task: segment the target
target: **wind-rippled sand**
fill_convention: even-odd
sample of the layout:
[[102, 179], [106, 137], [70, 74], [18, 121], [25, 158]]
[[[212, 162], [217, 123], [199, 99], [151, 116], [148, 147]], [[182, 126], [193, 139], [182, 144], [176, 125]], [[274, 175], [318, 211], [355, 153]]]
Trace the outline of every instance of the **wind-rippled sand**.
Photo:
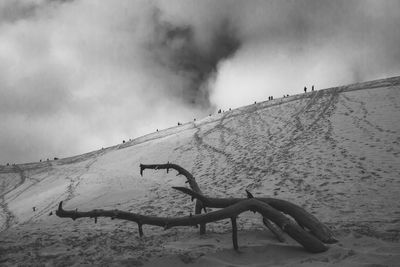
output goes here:
[[[206, 266], [398, 266], [400, 259], [400, 78], [394, 78], [322, 90], [255, 104], [147, 135], [127, 143], [78, 156], [49, 162], [0, 167], [0, 265], [28, 265], [69, 266], [77, 265], [176, 266], [182, 265]], [[166, 163], [167, 161], [181, 165], [192, 173], [205, 194], [217, 197], [245, 197], [246, 188], [256, 196], [270, 196], [291, 201], [302, 206], [333, 229], [339, 242], [330, 246], [326, 253], [310, 254], [287, 236], [287, 243], [279, 243], [269, 231], [263, 227], [260, 216], [249, 213], [241, 214], [238, 222], [240, 251], [236, 252], [232, 249], [230, 220], [225, 220], [208, 224], [206, 236], [199, 236], [197, 228], [181, 227], [164, 231], [160, 227], [144, 226], [145, 237], [139, 239], [136, 223], [99, 218], [96, 225], [92, 219], [85, 218], [74, 221], [49, 215], [63, 199], [65, 209], [91, 210], [96, 208], [119, 209], [148, 215], [169, 216], [184, 216], [193, 211], [193, 204], [188, 197], [170, 188], [185, 185], [185, 178], [171, 171], [167, 174], [164, 170], [145, 170], [142, 178], [139, 173], [139, 163]]]

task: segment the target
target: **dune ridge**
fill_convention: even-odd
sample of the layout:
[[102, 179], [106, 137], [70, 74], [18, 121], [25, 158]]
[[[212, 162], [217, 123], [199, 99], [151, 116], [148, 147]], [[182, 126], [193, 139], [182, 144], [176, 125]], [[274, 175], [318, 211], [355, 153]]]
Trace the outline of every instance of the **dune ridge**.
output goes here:
[[[122, 144], [76, 156], [48, 162], [19, 164], [14, 166], [0, 166], [0, 264], [5, 266], [42, 264], [71, 266], [85, 264], [95, 265], [162, 266], [170, 265], [217, 266], [395, 266], [400, 260], [400, 123], [400, 76], [374, 81], [330, 88], [250, 105], [147, 135]], [[229, 220], [211, 223], [205, 236], [199, 236], [197, 229], [189, 227], [165, 230], [145, 226], [142, 240], [138, 236], [136, 225], [123, 221], [100, 219], [97, 224], [90, 220], [67, 220], [48, 215], [63, 199], [65, 207], [86, 210], [97, 208], [114, 208], [151, 215], [180, 216], [189, 214], [194, 208], [188, 197], [173, 190], [171, 186], [183, 186], [185, 179], [163, 171], [147, 172], [141, 178], [138, 164], [165, 163], [169, 161], [181, 165], [192, 173], [205, 194], [217, 197], [245, 197], [245, 189], [250, 190], [254, 196], [271, 196], [294, 202], [318, 217], [334, 231], [339, 241], [323, 254], [311, 255], [303, 251], [290, 239], [285, 243], [280, 243], [263, 227], [259, 217], [247, 212], [238, 218], [240, 253], [235, 253], [231, 247]]]

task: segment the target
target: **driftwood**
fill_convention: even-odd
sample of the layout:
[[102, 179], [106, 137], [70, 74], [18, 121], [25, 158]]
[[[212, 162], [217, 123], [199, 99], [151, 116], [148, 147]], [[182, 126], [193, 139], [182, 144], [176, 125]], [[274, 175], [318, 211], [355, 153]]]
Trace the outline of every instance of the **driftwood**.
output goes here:
[[[280, 242], [285, 242], [285, 237], [284, 239], [283, 233], [280, 228], [275, 225], [275, 224], [265, 217], [263, 217], [263, 223], [276, 237]], [[247, 196], [249, 199], [255, 197], [247, 190], [246, 189]]]
[[[96, 209], [91, 211], [83, 212], [76, 210], [64, 210], [61, 201], [55, 215], [61, 217], [72, 218], [73, 220], [84, 217], [94, 218], [96, 223], [98, 217], [109, 217], [112, 219], [120, 219], [132, 221], [138, 223], [139, 235], [143, 237], [143, 224], [151, 225], [163, 227], [167, 229], [178, 226], [194, 226], [201, 225], [201, 233], [205, 232], [205, 224], [225, 219], [230, 219], [232, 226], [232, 240], [234, 248], [238, 250], [237, 225], [237, 216], [246, 211], [251, 211], [259, 213], [263, 216], [263, 222], [277, 237], [280, 241], [284, 241], [283, 232], [285, 232], [304, 247], [307, 251], [316, 253], [325, 251], [328, 249], [323, 243], [332, 243], [336, 242], [331, 231], [316, 218], [300, 207], [290, 202], [283, 200], [271, 198], [255, 198], [251, 193], [246, 190], [247, 194], [247, 198], [216, 198], [206, 197], [201, 191], [195, 179], [188, 171], [176, 164], [166, 163], [168, 164], [154, 164], [148, 165], [140, 164], [140, 173], [142, 176], [145, 169], [166, 169], [168, 173], [169, 169], [177, 170], [179, 175], [184, 175], [191, 189], [184, 187], [173, 187], [173, 188], [191, 196], [192, 200], [196, 199], [196, 214], [183, 217], [163, 217], [149, 216], [118, 210], [108, 210]], [[206, 212], [206, 207], [215, 208], [220, 208], [220, 210], [210, 212], [201, 215], [202, 208]], [[293, 217], [294, 221], [284, 215], [284, 213]]]
[[284, 238], [283, 233], [279, 227], [278, 227], [265, 217], [263, 217], [263, 223], [276, 237], [280, 242], [285, 242], [285, 236]]
[[[189, 185], [192, 190], [197, 193], [202, 195], [202, 192], [195, 179], [191, 173], [182, 167], [176, 164], [174, 164], [167, 162], [169, 163], [163, 164], [140, 164], [140, 175], [143, 176], [143, 171], [146, 169], [156, 169], [154, 170], [162, 169], [166, 169], [168, 174], [169, 170], [169, 169], [173, 169], [177, 171], [178, 172], [177, 176], [182, 175], [186, 177], [187, 181], [186, 181]], [[201, 200], [197, 199], [196, 201], [195, 208], [195, 214], [200, 214], [203, 209], [205, 213], [207, 212], [206, 207], [202, 204]], [[206, 225], [204, 224], [200, 224], [200, 235], [205, 234], [206, 230]]]
[[96, 222], [98, 217], [109, 217], [112, 219], [120, 219], [132, 221], [138, 224], [140, 235], [143, 235], [142, 225], [151, 225], [163, 227], [167, 229], [178, 226], [194, 226], [198, 224], [203, 224], [218, 221], [224, 219], [231, 219], [232, 227], [232, 239], [234, 248], [238, 250], [237, 234], [236, 217], [243, 212], [248, 211], [259, 212], [262, 216], [271, 220], [290, 236], [304, 247], [307, 251], [315, 253], [323, 252], [328, 249], [320, 240], [304, 230], [298, 225], [281, 213], [267, 204], [256, 199], [246, 199], [222, 209], [204, 214], [193, 215], [182, 217], [162, 217], [148, 216], [117, 210], [108, 210], [96, 209], [91, 211], [83, 212], [75, 210], [64, 210], [62, 206], [62, 202], [60, 202], [56, 215], [60, 217], [76, 219], [84, 217], [95, 218]]
[[[167, 173], [171, 169], [178, 171], [178, 175], [184, 175], [187, 179], [187, 184], [188, 182], [191, 189], [183, 187], [173, 187], [187, 194], [196, 199], [196, 205], [195, 214], [200, 214], [203, 207], [204, 211], [206, 207], [213, 208], [225, 208], [246, 199], [244, 198], [215, 198], [205, 197], [201, 191], [195, 179], [192, 174], [182, 167], [176, 164], [166, 163], [168, 164], [148, 164], [150, 165], [140, 164], [140, 173], [143, 177], [143, 169], [167, 169]], [[293, 217], [300, 226], [307, 229], [320, 240], [325, 243], [333, 243], [337, 242], [333, 235], [332, 231], [317, 219], [316, 217], [309, 213], [299, 206], [288, 201], [272, 198], [262, 198], [257, 198], [257, 199], [270, 205], [274, 208]], [[278, 240], [283, 241], [284, 238], [280, 230], [271, 223], [268, 218], [263, 218], [263, 223], [274, 233]], [[205, 224], [201, 224], [200, 234], [205, 233]], [[249, 198], [253, 198], [252, 194], [246, 190], [247, 196]]]
[[[288, 201], [272, 198], [255, 198], [260, 201], [268, 204], [275, 209], [280, 211], [293, 217], [298, 224], [303, 228], [309, 229], [312, 234], [320, 240], [325, 243], [334, 243], [338, 241], [333, 237], [333, 234], [329, 228], [319, 221], [316, 217], [309, 213], [299, 206]], [[246, 200], [246, 198], [211, 198], [195, 192], [187, 188], [183, 187], [172, 187], [178, 190], [189, 195], [193, 198], [201, 200], [204, 206], [212, 208], [224, 208], [233, 205], [242, 201]]]

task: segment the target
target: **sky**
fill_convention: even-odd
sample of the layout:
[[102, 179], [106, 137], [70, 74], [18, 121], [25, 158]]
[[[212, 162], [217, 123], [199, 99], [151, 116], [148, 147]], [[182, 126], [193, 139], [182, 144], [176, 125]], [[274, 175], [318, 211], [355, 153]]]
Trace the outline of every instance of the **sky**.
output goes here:
[[316, 89], [400, 75], [400, 0], [266, 0], [262, 1], [208, 0], [118, 0], [109, 1], [87, 0], [1, 0], [0, 5], [0, 164], [34, 162], [48, 158], [71, 156], [114, 145], [152, 132], [174, 126], [178, 122], [186, 122], [205, 117], [219, 109], [234, 108], [286, 94], [302, 93], [303, 87], [315, 85]]

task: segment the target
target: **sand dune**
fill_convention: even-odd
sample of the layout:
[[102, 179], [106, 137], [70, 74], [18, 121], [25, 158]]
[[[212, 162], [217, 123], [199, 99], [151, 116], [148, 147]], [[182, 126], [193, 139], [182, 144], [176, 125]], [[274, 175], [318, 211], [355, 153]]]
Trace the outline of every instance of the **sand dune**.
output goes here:
[[[388, 79], [332, 88], [255, 104], [147, 135], [127, 143], [77, 156], [53, 161], [0, 167], [0, 265], [76, 265], [177, 266], [190, 264], [196, 266], [396, 266], [400, 260], [400, 76]], [[245, 212], [238, 220], [240, 253], [232, 249], [229, 220], [208, 224], [208, 234], [199, 237], [197, 229], [186, 227], [164, 230], [156, 227], [144, 226], [145, 238], [139, 239], [135, 223], [102, 219], [96, 224], [87, 218], [75, 221], [48, 216], [62, 199], [66, 209], [115, 208], [149, 215], [180, 216], [189, 214], [194, 208], [189, 198], [170, 187], [184, 185], [184, 177], [162, 171], [145, 170], [143, 178], [139, 173], [139, 163], [164, 163], [168, 161], [176, 163], [193, 172], [203, 192], [211, 196], [229, 196], [244, 197], [246, 188], [256, 196], [273, 196], [297, 203], [312, 213], [333, 229], [339, 241], [325, 253], [309, 254], [288, 237], [287, 243], [280, 243], [263, 227], [259, 216]]]

